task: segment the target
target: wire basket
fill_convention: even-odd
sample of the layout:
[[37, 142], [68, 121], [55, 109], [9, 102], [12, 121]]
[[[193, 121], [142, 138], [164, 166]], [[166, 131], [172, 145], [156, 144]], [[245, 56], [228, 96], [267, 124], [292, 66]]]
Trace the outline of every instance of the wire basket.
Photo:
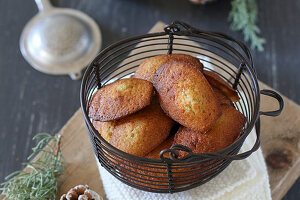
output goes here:
[[[123, 40], [112, 45], [103, 50], [89, 65], [83, 77], [80, 96], [81, 100], [81, 105], [93, 150], [101, 165], [116, 178], [133, 187], [146, 191], [161, 193], [173, 193], [187, 190], [203, 184], [216, 176], [221, 172], [234, 160], [245, 159], [260, 147], [260, 115], [276, 116], [280, 114], [283, 108], [283, 101], [280, 95], [270, 90], [259, 90], [256, 74], [251, 55], [247, 47], [242, 43], [221, 33], [204, 31], [194, 28], [183, 22], [176, 21], [165, 27], [164, 32], [147, 34]], [[241, 100], [233, 104], [248, 119], [239, 137], [233, 144], [218, 152], [195, 154], [187, 147], [180, 145], [175, 145], [168, 149], [163, 150], [160, 154], [160, 159], [153, 159], [136, 156], [120, 151], [104, 140], [93, 126], [91, 120], [88, 116], [88, 104], [93, 93], [103, 86], [116, 80], [128, 77], [133, 74], [140, 63], [147, 58], [157, 55], [173, 53], [183, 53], [197, 57], [204, 65], [205, 69], [214, 71], [236, 89]], [[279, 110], [266, 112], [260, 112], [260, 94], [271, 96], [279, 102]], [[255, 125], [256, 131], [256, 141], [252, 149], [245, 152], [239, 153], [241, 146]], [[179, 159], [178, 151], [187, 151], [187, 156]]]

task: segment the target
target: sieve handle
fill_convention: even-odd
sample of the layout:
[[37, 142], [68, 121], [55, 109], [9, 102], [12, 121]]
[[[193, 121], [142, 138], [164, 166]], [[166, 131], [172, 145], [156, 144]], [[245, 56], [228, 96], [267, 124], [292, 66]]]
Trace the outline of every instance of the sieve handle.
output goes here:
[[40, 12], [47, 10], [49, 10], [53, 8], [53, 7], [50, 2], [49, 0], [35, 0], [35, 2]]
[[261, 94], [271, 97], [275, 98], [278, 101], [279, 105], [279, 109], [274, 111], [265, 111], [267, 112], [260, 111], [260, 115], [272, 116], [272, 117], [280, 115], [282, 111], [284, 106], [284, 102], [281, 96], [276, 92], [271, 90], [268, 90], [264, 89], [266, 90], [261, 90], [260, 93]]

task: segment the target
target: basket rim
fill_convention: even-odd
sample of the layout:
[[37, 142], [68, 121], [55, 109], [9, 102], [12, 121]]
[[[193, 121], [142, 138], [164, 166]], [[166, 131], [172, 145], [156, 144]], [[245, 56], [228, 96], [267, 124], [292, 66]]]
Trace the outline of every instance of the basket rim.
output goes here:
[[[229, 36], [222, 33], [205, 31], [205, 37], [202, 35], [192, 33], [188, 33], [185, 31], [175, 32], [174, 35], [183, 36], [193, 37], [207, 39], [213, 39], [213, 42], [220, 41], [222, 42], [222, 46], [231, 47], [228, 49], [234, 49], [229, 45], [214, 36], [207, 35], [210, 34], [214, 35], [219, 34], [226, 36], [226, 38], [221, 38], [229, 40], [235, 43], [240, 46], [241, 50], [248, 56], [249, 61], [243, 56], [239, 53], [240, 58], [245, 64], [246, 68], [250, 74], [249, 78], [250, 78], [252, 88], [254, 92], [253, 100], [255, 101], [252, 120], [249, 123], [248, 127], [245, 128], [239, 138], [232, 143], [232, 144], [221, 150], [216, 152], [193, 154], [199, 156], [211, 155], [212, 156], [222, 155], [230, 149], [238, 145], [239, 142], [243, 143], [254, 127], [256, 122], [259, 118], [260, 100], [260, 91], [256, 73], [252, 59], [251, 54], [248, 48], [241, 42], [236, 40]], [[169, 159], [156, 159], [133, 155], [120, 150], [113, 146], [104, 139], [93, 126], [91, 121], [86, 110], [87, 105], [84, 102], [84, 95], [85, 89], [84, 87], [87, 80], [92, 71], [95, 62], [97, 62], [100, 58], [111, 50], [121, 45], [129, 42], [147, 38], [163, 36], [168, 36], [168, 33], [164, 32], [157, 32], [155, 33], [151, 33], [140, 35], [135, 36], [123, 39], [108, 46], [99, 53], [90, 63], [84, 73], [81, 84], [80, 93], [80, 99], [81, 107], [86, 124], [89, 128], [93, 133], [97, 138], [99, 140], [107, 146], [115, 153], [121, 156], [125, 156], [129, 160], [137, 160], [142, 162], [155, 163], [163, 163], [167, 162], [176, 163], [180, 163]], [[243, 44], [246, 50], [239, 45]], [[257, 133], [257, 137], [260, 135]]]

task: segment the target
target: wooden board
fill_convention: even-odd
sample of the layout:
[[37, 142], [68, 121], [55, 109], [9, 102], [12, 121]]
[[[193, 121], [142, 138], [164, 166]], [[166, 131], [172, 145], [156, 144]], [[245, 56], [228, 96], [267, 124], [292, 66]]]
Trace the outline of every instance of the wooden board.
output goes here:
[[[19, 41], [21, 32], [25, 25], [38, 11], [34, 1], [14, 0], [1, 0], [0, 5], [0, 99], [0, 155], [0, 182], [4, 182], [4, 177], [14, 171], [22, 168], [21, 163], [25, 161], [35, 143], [31, 139], [35, 134], [40, 132], [57, 133], [80, 106], [78, 99], [79, 95], [80, 81], [73, 81], [67, 76], [48, 76], [33, 69], [23, 57], [19, 49]], [[232, 36], [237, 39], [243, 41], [243, 34], [239, 31], [230, 31], [230, 24], [227, 20], [231, 5], [230, 0], [217, 0], [213, 3], [202, 6], [192, 5], [189, 0], [90, 0], [86, 1], [78, 0], [51, 0], [54, 6], [64, 8], [71, 8], [82, 11], [94, 19], [101, 29], [103, 38], [103, 48], [122, 39], [147, 32], [159, 19], [163, 19], [167, 24], [177, 19], [204, 30], [221, 31]], [[252, 51], [259, 78], [269, 85], [277, 89], [300, 105], [300, 71], [299, 67], [300, 59], [300, 28], [299, 24], [300, 12], [300, 2], [296, 0], [285, 1], [261, 0], [257, 2], [259, 10], [258, 25], [261, 30], [260, 36], [266, 38], [265, 52]], [[286, 199], [293, 200], [298, 200], [300, 195], [300, 178], [289, 193]]]
[[[283, 169], [273, 169], [268, 167], [273, 200], [281, 199], [299, 176], [300, 172], [300, 150], [299, 152], [300, 144], [300, 106], [291, 101], [287, 98], [283, 96], [285, 103], [285, 107], [281, 116], [273, 118], [271, 117], [261, 117], [261, 122], [262, 148], [265, 157], [274, 152], [281, 151], [285, 148], [291, 149], [292, 155], [292, 162], [290, 166]], [[60, 179], [61, 183], [60, 188], [60, 195], [65, 193], [72, 187], [79, 184], [88, 184], [90, 188], [96, 191], [106, 199], [102, 184], [90, 143], [81, 110], [79, 109], [59, 132], [62, 137], [61, 149], [67, 163], [64, 175]], [[273, 110], [278, 107], [277, 102], [273, 99], [262, 95], [261, 103], [261, 110], [265, 111], [269, 110]], [[151, 31], [158, 31], [164, 24], [158, 23]], [[261, 89], [270, 88], [266, 85], [260, 82]]]
[[[273, 200], [281, 199], [292, 185], [300, 174], [299, 144], [300, 134], [300, 120], [295, 118], [300, 115], [300, 106], [291, 101], [287, 98], [283, 96], [285, 103], [285, 108], [281, 116], [275, 118], [267, 117], [262, 117], [261, 120], [262, 147], [264, 156], [267, 156], [268, 154], [283, 148], [280, 144], [284, 144], [286, 148], [291, 148], [293, 152], [293, 162], [289, 168], [275, 170], [269, 167], [268, 167]], [[68, 164], [64, 175], [61, 179], [60, 194], [66, 193], [68, 189], [78, 184], [87, 184], [105, 198], [105, 194], [99, 176], [99, 174], [89, 140], [81, 110], [78, 110], [59, 133], [62, 137], [62, 151]], [[278, 103], [271, 98], [262, 96], [262, 103], [261, 110], [275, 109]], [[269, 87], [260, 82], [261, 89]]]
[[[300, 106], [295, 103], [287, 98], [283, 96], [284, 102], [285, 104], [284, 109], [280, 116], [276, 117], [261, 116], [261, 145], [265, 159], [271, 154], [274, 153], [281, 153], [286, 150], [291, 152], [291, 161], [290, 165], [281, 169], [274, 169], [268, 163], [268, 173], [269, 173], [272, 196], [274, 200], [280, 199], [284, 196], [300, 175]], [[261, 111], [274, 110], [274, 108], [278, 108], [278, 103], [273, 100], [269, 97], [261, 95]], [[271, 88], [260, 82], [260, 89], [271, 89]]]

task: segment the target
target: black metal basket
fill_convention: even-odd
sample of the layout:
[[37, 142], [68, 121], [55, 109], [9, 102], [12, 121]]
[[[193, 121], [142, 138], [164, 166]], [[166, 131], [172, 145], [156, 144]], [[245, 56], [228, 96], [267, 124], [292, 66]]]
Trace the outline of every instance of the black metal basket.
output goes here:
[[[133, 187], [146, 191], [161, 193], [173, 193], [190, 189], [205, 183], [220, 173], [234, 160], [244, 159], [260, 147], [260, 115], [276, 116], [280, 114], [283, 108], [283, 101], [280, 95], [273, 91], [267, 90], [260, 91], [251, 55], [247, 47], [242, 43], [221, 33], [204, 31], [196, 29], [183, 22], [176, 21], [165, 27], [164, 32], [147, 34], [123, 40], [104, 49], [89, 65], [84, 75], [82, 82], [80, 98], [85, 121], [94, 151], [102, 166], [118, 179]], [[235, 103], [235, 107], [246, 116], [247, 121], [238, 140], [228, 147], [218, 152], [212, 153], [195, 154], [188, 148], [180, 145], [176, 145], [161, 152], [159, 160], [140, 157], [128, 154], [117, 149], [104, 140], [93, 126], [91, 120], [88, 116], [88, 104], [93, 93], [103, 85], [122, 78], [130, 76], [144, 59], [156, 55], [172, 53], [189, 54], [198, 57], [206, 69], [215, 71], [237, 90], [241, 100]], [[268, 95], [278, 100], [280, 109], [276, 111], [260, 112], [260, 94]], [[256, 141], [252, 149], [245, 152], [239, 153], [240, 148], [252, 129], [256, 124]], [[185, 151], [189, 154], [183, 158], [178, 159], [178, 150]]]

